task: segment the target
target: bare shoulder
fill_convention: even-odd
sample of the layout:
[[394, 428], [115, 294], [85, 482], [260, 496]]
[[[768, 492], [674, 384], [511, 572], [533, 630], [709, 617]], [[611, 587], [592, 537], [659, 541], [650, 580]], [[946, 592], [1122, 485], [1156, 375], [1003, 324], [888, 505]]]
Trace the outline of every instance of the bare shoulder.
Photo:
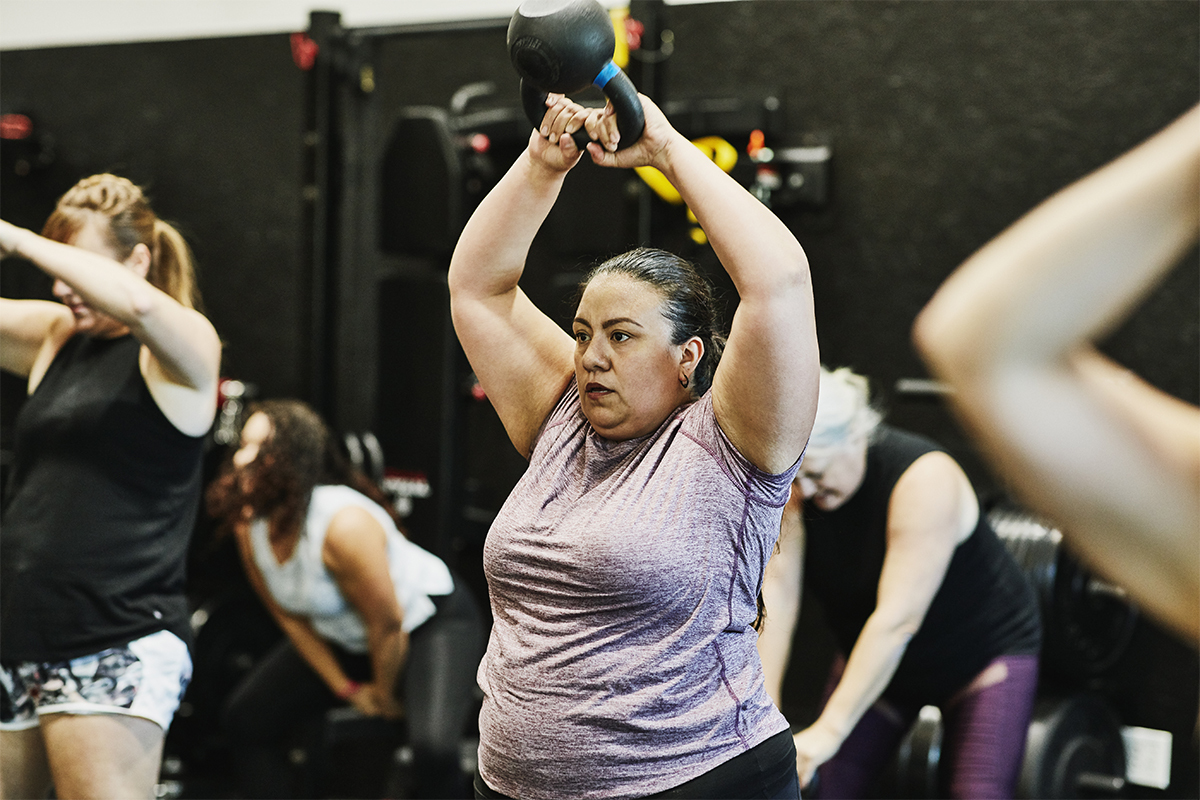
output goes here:
[[944, 489], [966, 479], [965, 474], [956, 460], [945, 451], [935, 450], [926, 453], [915, 459], [903, 473], [897, 483], [897, 488], [904, 484], [915, 486], [938, 488]]
[[889, 532], [912, 530], [940, 531], [957, 542], [965, 538], [976, 527], [980, 508], [974, 490], [968, 477], [954, 458], [943, 451], [931, 451], [920, 456], [904, 471], [894, 488], [889, 502], [888, 517]]
[[386, 546], [386, 533], [379, 521], [365, 508], [354, 504], [341, 509], [333, 515], [327, 528], [322, 550], [322, 556], [328, 566], [364, 559], [378, 558], [380, 553]]

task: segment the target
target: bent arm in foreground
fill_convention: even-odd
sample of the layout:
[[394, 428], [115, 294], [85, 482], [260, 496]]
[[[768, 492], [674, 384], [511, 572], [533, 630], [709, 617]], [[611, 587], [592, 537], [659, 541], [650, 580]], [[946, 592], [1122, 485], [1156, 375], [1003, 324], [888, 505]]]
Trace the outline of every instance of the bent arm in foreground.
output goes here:
[[955, 272], [920, 315], [914, 330], [916, 344], [934, 374], [954, 387], [953, 407], [984, 453], [1025, 503], [1059, 524], [1073, 548], [1097, 569], [1124, 586], [1143, 607], [1195, 642], [1200, 627], [1200, 411], [1152, 387], [1099, 353], [1092, 344], [1123, 321], [1193, 243], [1200, 229], [1200, 108], [1196, 108], [1138, 147], [1047, 200], [983, 248]]
[[[124, 323], [149, 350], [158, 366], [168, 379], [187, 388], [215, 392], [221, 350], [219, 338], [211, 323], [198, 311], [186, 307], [152, 284], [128, 266], [103, 255], [48, 239], [34, 232], [0, 221], [0, 250], [28, 258], [47, 274], [71, 287], [89, 306]], [[149, 259], [149, 250], [140, 244], [131, 259]]]

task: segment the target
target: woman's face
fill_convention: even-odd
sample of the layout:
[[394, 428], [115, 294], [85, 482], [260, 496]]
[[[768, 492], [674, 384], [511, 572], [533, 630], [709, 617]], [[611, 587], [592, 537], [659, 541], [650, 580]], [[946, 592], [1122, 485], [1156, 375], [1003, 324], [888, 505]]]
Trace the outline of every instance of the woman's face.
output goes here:
[[[684, 375], [683, 364], [689, 344], [671, 345], [671, 324], [661, 312], [663, 299], [655, 289], [640, 281], [621, 274], [605, 274], [593, 279], [583, 293], [572, 328], [576, 342], [575, 359], [576, 378], [584, 413], [595, 430], [606, 438], [620, 440], [635, 438], [652, 432], [681, 404], [692, 396], [679, 382]], [[693, 339], [690, 346], [694, 349], [700, 340]]]
[[[88, 306], [73, 288], [60, 279], [56, 279], [52, 289], [53, 295], [70, 309], [75, 319], [77, 331], [91, 336], [103, 338], [122, 335], [128, 331], [127, 326], [110, 316]], [[78, 248], [110, 258], [135, 271], [143, 254], [138, 252], [123, 261], [108, 243], [105, 224], [97, 220], [88, 220], [68, 243]], [[142, 245], [138, 245], [143, 250], [147, 249]]]
[[257, 460], [262, 446], [268, 439], [272, 431], [272, 427], [268, 416], [261, 411], [253, 413], [246, 421], [242, 429], [239, 449], [232, 455], [232, 464], [238, 471], [243, 471]]
[[853, 496], [861, 484], [865, 474], [867, 446], [865, 438], [844, 444], [841, 448], [806, 455], [795, 480], [806, 501], [823, 510], [831, 511], [841, 506]]

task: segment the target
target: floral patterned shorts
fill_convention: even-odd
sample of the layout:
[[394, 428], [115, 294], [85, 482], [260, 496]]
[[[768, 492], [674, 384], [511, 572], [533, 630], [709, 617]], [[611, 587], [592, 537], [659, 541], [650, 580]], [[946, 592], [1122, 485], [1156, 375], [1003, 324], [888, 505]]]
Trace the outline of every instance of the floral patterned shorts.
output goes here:
[[67, 661], [6, 663], [0, 666], [0, 730], [22, 730], [38, 727], [39, 715], [54, 713], [85, 714], [119, 714], [146, 718], [167, 729], [191, 678], [192, 662], [185, 643], [170, 631], [160, 631], [125, 645]]

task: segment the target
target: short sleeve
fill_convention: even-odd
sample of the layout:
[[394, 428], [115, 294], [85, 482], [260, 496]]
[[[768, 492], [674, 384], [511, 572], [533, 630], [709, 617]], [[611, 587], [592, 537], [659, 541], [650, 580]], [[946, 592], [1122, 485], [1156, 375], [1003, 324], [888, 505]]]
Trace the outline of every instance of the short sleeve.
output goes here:
[[797, 473], [803, 458], [803, 453], [792, 466], [780, 473], [768, 473], [755, 466], [730, 441], [715, 419], [711, 390], [684, 411], [682, 433], [707, 451], [731, 480], [749, 492], [758, 500], [768, 506], [779, 507], [785, 505], [790, 495], [790, 486]]

